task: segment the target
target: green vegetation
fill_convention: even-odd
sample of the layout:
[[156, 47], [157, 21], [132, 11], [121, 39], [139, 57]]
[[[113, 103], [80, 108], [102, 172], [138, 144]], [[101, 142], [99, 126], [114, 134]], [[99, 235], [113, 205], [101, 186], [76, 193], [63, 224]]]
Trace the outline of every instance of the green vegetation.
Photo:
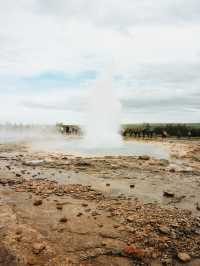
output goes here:
[[140, 136], [138, 137], [143, 136], [143, 137], [148, 136], [161, 136], [165, 137], [169, 136], [181, 138], [182, 137], [192, 137], [192, 138], [196, 137], [200, 137], [200, 123], [188, 123], [184, 124], [178, 123], [180, 124], [172, 123], [165, 124], [163, 123], [155, 123], [151, 124], [147, 123], [145, 124], [127, 124], [123, 125], [123, 135], [126, 136], [136, 136], [134, 137]]

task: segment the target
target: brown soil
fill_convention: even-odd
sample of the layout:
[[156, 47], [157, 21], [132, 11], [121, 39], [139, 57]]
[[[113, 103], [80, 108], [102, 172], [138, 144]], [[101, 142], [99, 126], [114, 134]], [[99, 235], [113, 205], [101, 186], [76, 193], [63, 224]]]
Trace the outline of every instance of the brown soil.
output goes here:
[[172, 152], [170, 160], [156, 160], [147, 156], [133, 157], [111, 156], [86, 158], [71, 156], [63, 154], [51, 154], [31, 151], [22, 145], [0, 145], [0, 265], [20, 266], [29, 265], [45, 266], [84, 265], [111, 265], [115, 266], [144, 265], [181, 265], [200, 266], [200, 141], [167, 141], [161, 144], [168, 146]]

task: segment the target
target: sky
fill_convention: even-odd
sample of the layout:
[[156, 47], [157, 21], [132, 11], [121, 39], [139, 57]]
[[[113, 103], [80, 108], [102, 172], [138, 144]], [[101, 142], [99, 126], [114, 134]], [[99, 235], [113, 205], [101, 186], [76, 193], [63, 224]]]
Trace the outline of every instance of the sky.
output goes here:
[[72, 123], [84, 123], [90, 89], [94, 86], [96, 81], [107, 68], [112, 64], [113, 81], [115, 92], [122, 106], [121, 123], [166, 122], [200, 122], [200, 0], [194, 0], [62, 0], [0, 0], [0, 123], [12, 122], [17, 123], [39, 123], [52, 124], [57, 122]]

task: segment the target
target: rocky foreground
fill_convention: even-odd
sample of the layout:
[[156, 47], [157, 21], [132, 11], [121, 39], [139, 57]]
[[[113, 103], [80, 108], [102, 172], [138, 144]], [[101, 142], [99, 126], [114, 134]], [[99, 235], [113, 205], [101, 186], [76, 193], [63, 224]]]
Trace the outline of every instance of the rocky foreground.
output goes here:
[[135, 157], [122, 157], [84, 158], [61, 154], [51, 154], [29, 151], [25, 145], [0, 145], [0, 265], [20, 266], [31, 265], [45, 266], [84, 265], [149, 265], [153, 266], [166, 265], [181, 265], [200, 266], [200, 142], [173, 142], [164, 144], [169, 146], [172, 152], [171, 160], [155, 160], [147, 156]]

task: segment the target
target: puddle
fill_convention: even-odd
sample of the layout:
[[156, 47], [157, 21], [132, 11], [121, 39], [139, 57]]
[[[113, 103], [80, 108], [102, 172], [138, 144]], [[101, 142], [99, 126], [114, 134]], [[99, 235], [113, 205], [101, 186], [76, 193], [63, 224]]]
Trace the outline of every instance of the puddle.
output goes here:
[[[141, 180], [135, 184], [133, 178], [128, 179], [119, 179], [105, 178], [98, 176], [93, 176], [81, 173], [81, 174], [70, 171], [67, 174], [65, 173], [57, 175], [57, 174], [49, 176], [48, 179], [56, 180], [60, 183], [65, 184], [80, 184], [86, 186], [90, 186], [94, 189], [102, 192], [106, 195], [114, 196], [118, 196], [123, 195], [127, 197], [137, 197], [141, 199], [145, 202], [153, 202], [160, 201], [162, 195], [162, 190], [156, 194], [154, 188], [150, 189], [148, 184], [145, 180]], [[136, 185], [132, 188], [131, 185]]]

